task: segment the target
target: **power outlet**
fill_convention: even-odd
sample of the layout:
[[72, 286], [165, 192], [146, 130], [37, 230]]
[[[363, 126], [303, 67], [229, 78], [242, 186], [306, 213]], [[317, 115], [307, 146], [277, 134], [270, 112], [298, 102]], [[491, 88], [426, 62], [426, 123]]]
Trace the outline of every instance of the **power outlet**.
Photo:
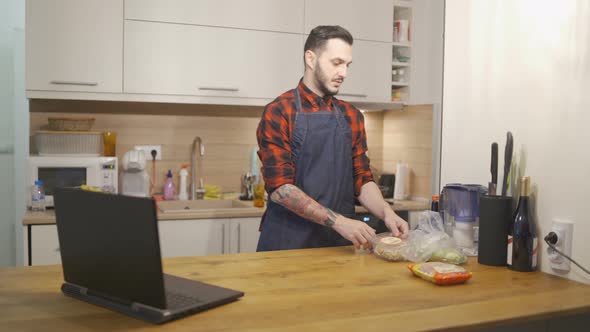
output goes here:
[[147, 162], [148, 161], [152, 160], [151, 150], [156, 150], [157, 154], [156, 155], [156, 160], [161, 160], [162, 158], [162, 150], [161, 145], [136, 145], [133, 147], [137, 150], [143, 150], [145, 154], [146, 158]]
[[[573, 223], [568, 221], [558, 220], [554, 220], [550, 232], [556, 232], [558, 240], [553, 246], [557, 249], [571, 258], [572, 253], [573, 231]], [[570, 261], [556, 252], [551, 247], [547, 246], [547, 252], [550, 264], [553, 269], [561, 271], [570, 271]]]

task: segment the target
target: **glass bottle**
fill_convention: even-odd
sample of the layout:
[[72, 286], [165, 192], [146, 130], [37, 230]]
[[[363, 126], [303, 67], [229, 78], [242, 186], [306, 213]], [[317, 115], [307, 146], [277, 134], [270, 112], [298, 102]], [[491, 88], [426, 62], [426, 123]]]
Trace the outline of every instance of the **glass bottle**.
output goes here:
[[36, 180], [34, 184], [31, 188], [31, 210], [33, 211], [42, 212], [46, 210], [45, 194], [43, 186], [43, 182], [40, 180]]
[[528, 272], [535, 271], [537, 266], [537, 257], [538, 241], [536, 231], [536, 226], [530, 208], [530, 177], [524, 177], [520, 179], [520, 196], [517, 208], [511, 222], [508, 232], [508, 239], [507, 262], [508, 267], [512, 270], [523, 272]]

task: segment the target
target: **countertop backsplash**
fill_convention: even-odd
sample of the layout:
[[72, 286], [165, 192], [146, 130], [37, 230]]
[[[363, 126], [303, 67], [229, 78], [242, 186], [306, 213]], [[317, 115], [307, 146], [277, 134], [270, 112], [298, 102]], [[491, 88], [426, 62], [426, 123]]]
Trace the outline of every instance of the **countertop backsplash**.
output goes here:
[[[156, 188], [160, 191], [168, 169], [172, 170], [175, 182], [178, 187], [178, 172], [182, 164], [190, 164], [190, 150], [193, 138], [200, 135], [205, 145], [205, 155], [200, 166], [205, 185], [220, 185], [223, 191], [240, 191], [240, 176], [251, 169], [250, 157], [252, 149], [257, 147], [255, 133], [263, 107], [148, 103], [61, 100], [30, 100], [30, 133], [46, 128], [48, 117], [92, 117], [96, 119], [92, 129], [98, 131], [115, 131], [117, 135], [116, 155], [121, 160], [125, 152], [137, 145], [162, 145], [162, 160], [156, 162], [157, 179]], [[394, 172], [398, 159], [408, 163], [412, 169], [411, 197], [429, 197], [430, 189], [432, 106], [420, 106], [406, 106], [403, 111], [368, 112], [364, 114], [371, 162], [376, 177], [383, 172]], [[150, 160], [147, 167], [148, 174], [152, 175], [152, 164]]]

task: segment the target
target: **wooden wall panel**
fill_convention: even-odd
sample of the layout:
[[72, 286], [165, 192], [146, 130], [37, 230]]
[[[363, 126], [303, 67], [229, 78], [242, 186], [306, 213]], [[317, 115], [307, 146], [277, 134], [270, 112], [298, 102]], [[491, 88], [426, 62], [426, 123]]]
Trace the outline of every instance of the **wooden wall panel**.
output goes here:
[[396, 169], [398, 162], [401, 161], [408, 164], [411, 170], [410, 185], [410, 193], [411, 197], [429, 198], [431, 194], [432, 146], [432, 105], [417, 105], [415, 106], [405, 106], [402, 111], [385, 111], [383, 119], [383, 171], [394, 173]]
[[[240, 176], [250, 170], [250, 158], [252, 149], [257, 147], [255, 131], [263, 108], [224, 106], [209, 105], [215, 111], [202, 107], [205, 105], [162, 104], [78, 101], [40, 100], [32, 100], [30, 104], [31, 115], [30, 120], [31, 133], [46, 126], [48, 117], [92, 117], [96, 119], [93, 130], [102, 131], [108, 130], [117, 132], [117, 156], [121, 161], [125, 152], [132, 149], [134, 145], [162, 145], [162, 161], [156, 161], [157, 180], [156, 185], [160, 192], [167, 170], [171, 169], [175, 175], [175, 181], [178, 185], [178, 172], [182, 164], [190, 164], [190, 151], [194, 136], [200, 136], [205, 146], [205, 156], [201, 162], [202, 173], [197, 177], [203, 177], [205, 184], [220, 185], [224, 191], [240, 191]], [[150, 175], [152, 171], [152, 164], [150, 161], [147, 168]]]
[[[96, 121], [93, 130], [103, 131], [108, 130], [117, 132], [117, 156], [120, 158], [135, 145], [162, 144], [162, 160], [157, 162], [157, 189], [161, 187], [168, 169], [172, 170], [178, 183], [177, 175], [181, 165], [190, 163], [190, 148], [194, 136], [200, 136], [205, 144], [205, 158], [200, 162], [204, 183], [222, 186], [224, 191], [240, 191], [240, 176], [250, 170], [250, 157], [252, 149], [257, 147], [255, 132], [262, 112], [261, 107], [148, 103], [60, 100], [30, 100], [30, 132], [45, 128], [49, 116], [94, 117]], [[380, 174], [394, 172], [399, 159], [409, 164], [412, 170], [411, 193], [413, 197], [430, 197], [432, 110], [430, 105], [424, 106], [406, 106], [403, 111], [368, 112], [364, 113], [371, 165], [376, 181]], [[148, 169], [151, 175], [152, 166], [150, 161]]]

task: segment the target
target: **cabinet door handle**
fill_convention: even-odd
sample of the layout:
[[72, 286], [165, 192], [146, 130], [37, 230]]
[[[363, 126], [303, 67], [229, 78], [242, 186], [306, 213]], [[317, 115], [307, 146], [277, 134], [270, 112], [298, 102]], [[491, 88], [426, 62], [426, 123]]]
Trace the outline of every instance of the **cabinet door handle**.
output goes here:
[[365, 98], [369, 95], [365, 94], [361, 94], [349, 93], [339, 93], [338, 95], [342, 96], [357, 97]]
[[222, 248], [222, 254], [225, 254], [225, 224], [222, 224], [222, 242], [221, 240]]
[[229, 87], [200, 87], [197, 89], [205, 91], [222, 91], [235, 92], [239, 91], [239, 88]]
[[92, 82], [72, 81], [60, 81], [54, 80], [49, 82], [51, 83], [49, 84], [58, 85], [67, 85], [86, 86], [96, 86], [99, 84], [96, 82]]
[[240, 225], [238, 222], [237, 227], [237, 252], [240, 253], [241, 251], [241, 242], [240, 229]]

